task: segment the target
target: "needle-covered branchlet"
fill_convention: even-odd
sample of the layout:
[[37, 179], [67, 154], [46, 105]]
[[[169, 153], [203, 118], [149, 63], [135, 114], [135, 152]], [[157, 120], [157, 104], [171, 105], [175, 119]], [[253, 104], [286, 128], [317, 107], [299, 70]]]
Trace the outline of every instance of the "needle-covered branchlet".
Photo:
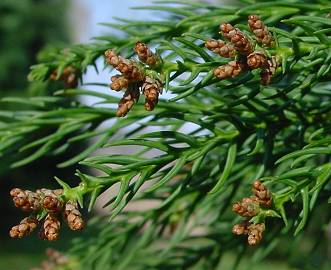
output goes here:
[[160, 62], [161, 60], [159, 56], [151, 51], [147, 45], [141, 42], [137, 42], [134, 49], [140, 61], [152, 67], [153, 67], [157, 66]]
[[17, 188], [15, 188], [10, 191], [10, 196], [11, 194], [14, 203], [17, 208], [21, 208], [24, 211], [30, 212], [31, 211], [39, 211], [41, 207], [41, 200], [40, 196], [36, 193], [28, 190], [24, 190]]
[[144, 69], [135, 61], [133, 60], [127, 59], [117, 55], [114, 50], [109, 49], [105, 53], [106, 60], [109, 65], [111, 65], [117, 70], [122, 73], [123, 76], [131, 82], [135, 82], [142, 81], [145, 77]]
[[32, 217], [26, 217], [17, 225], [13, 227], [12, 228], [9, 233], [10, 237], [15, 238], [21, 238], [30, 235], [34, 229], [38, 226], [38, 221], [36, 218]]
[[127, 89], [129, 85], [129, 80], [123, 76], [121, 75], [116, 75], [111, 77], [111, 81], [110, 88], [115, 91], [119, 91], [123, 89]]
[[82, 230], [84, 227], [84, 221], [80, 212], [78, 209], [78, 207], [77, 203], [69, 201], [68, 201], [65, 206], [64, 213], [64, 217], [70, 229], [75, 231], [80, 230]]
[[43, 225], [42, 229], [40, 232], [40, 237], [45, 240], [52, 241], [54, 241], [58, 239], [59, 238], [60, 226], [61, 226], [60, 222], [56, 216], [52, 214], [48, 214], [45, 219]]
[[223, 57], [228, 58], [232, 58], [236, 56], [236, 50], [232, 44], [230, 43], [226, 43], [222, 40], [218, 40], [210, 39], [205, 42], [205, 47], [209, 50]]
[[145, 109], [148, 111], [152, 111], [158, 102], [160, 92], [161, 94], [162, 92], [163, 85], [159, 80], [148, 77], [147, 76], [142, 86], [142, 91], [145, 97]]
[[248, 65], [250, 69], [265, 68], [269, 67], [268, 66], [268, 60], [267, 56], [263, 53], [258, 51], [256, 51], [247, 56], [247, 65]]
[[226, 38], [232, 43], [234, 47], [240, 54], [244, 55], [248, 55], [253, 52], [253, 46], [250, 41], [238, 28], [234, 28], [231, 24], [227, 23], [222, 23], [220, 27], [221, 32], [225, 38]]
[[139, 85], [130, 85], [126, 91], [125, 92], [122, 98], [119, 102], [118, 104], [118, 108], [116, 114], [119, 117], [123, 117], [130, 111], [134, 104], [138, 102], [140, 96]]
[[224, 65], [220, 66], [214, 70], [214, 76], [220, 79], [222, 79], [233, 78], [237, 76], [245, 70], [245, 64], [239, 61], [232, 61]]
[[250, 15], [248, 18], [248, 24], [250, 28], [250, 29], [254, 34], [258, 43], [262, 44], [266, 46], [270, 47], [274, 44], [273, 43], [274, 40], [272, 35], [269, 31], [267, 27], [262, 21], [259, 16], [255, 15]]
[[59, 80], [63, 81], [64, 83], [65, 88], [76, 88], [78, 84], [79, 76], [80, 78], [80, 73], [78, 70], [71, 66], [67, 66], [69, 67], [65, 67], [62, 73], [58, 79], [58, 71], [56, 70], [53, 71], [50, 76], [49, 79], [54, 81]]

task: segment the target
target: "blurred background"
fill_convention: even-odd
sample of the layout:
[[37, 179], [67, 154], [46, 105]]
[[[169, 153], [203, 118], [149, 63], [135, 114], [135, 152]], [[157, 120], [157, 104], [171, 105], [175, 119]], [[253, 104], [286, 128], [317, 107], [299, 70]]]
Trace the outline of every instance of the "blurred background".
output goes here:
[[[33, 0], [0, 0], [0, 98], [6, 96], [27, 96], [42, 95], [53, 90], [43, 83], [27, 83], [27, 76], [29, 67], [37, 62], [39, 50], [46, 47], [74, 43], [89, 42], [93, 37], [106, 34], [113, 30], [97, 24], [101, 22], [109, 22], [113, 20], [112, 16], [128, 18], [153, 20], [162, 19], [160, 15], [153, 11], [130, 10], [131, 6], [152, 4], [150, 0]], [[38, 266], [45, 257], [44, 253], [46, 248], [64, 249], [70, 245], [70, 241], [76, 236], [74, 233], [62, 232], [61, 240], [55, 243], [43, 242], [35, 236], [17, 240], [9, 239], [8, 232], [23, 216], [20, 210], [14, 208], [9, 193], [11, 189], [18, 186], [23, 188], [32, 190], [42, 187], [56, 187], [53, 177], [54, 175], [67, 180], [71, 178], [74, 173], [75, 168], [63, 169], [56, 168], [55, 164], [64, 157], [47, 157], [20, 169], [11, 170], [4, 164], [0, 164], [0, 210], [2, 214], [0, 225], [0, 269], [23, 270], [29, 269], [34, 266]], [[255, 269], [271, 270], [276, 268], [284, 270], [289, 269], [299, 269], [303, 261], [301, 256], [297, 254], [292, 259], [297, 268], [288, 268], [280, 255], [259, 265]], [[106, 82], [109, 78], [109, 71], [104, 71], [97, 75], [92, 67], [83, 77], [83, 82]], [[225, 254], [225, 262], [231, 263], [235, 258], [230, 254]], [[106, 88], [99, 88], [98, 91], [110, 91]], [[83, 100], [87, 103], [93, 103], [93, 100]], [[99, 59], [98, 64], [102, 66], [103, 60]], [[1, 109], [8, 105], [1, 103]], [[240, 269], [244, 269], [245, 259]], [[74, 185], [75, 178], [71, 181]]]

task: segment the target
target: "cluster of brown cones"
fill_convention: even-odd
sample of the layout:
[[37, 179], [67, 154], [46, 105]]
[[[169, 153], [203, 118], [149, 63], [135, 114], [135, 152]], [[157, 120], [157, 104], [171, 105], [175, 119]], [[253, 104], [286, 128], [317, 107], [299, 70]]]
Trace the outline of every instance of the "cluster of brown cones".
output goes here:
[[28, 190], [24, 190], [17, 188], [11, 190], [10, 194], [16, 207], [32, 214], [28, 217], [24, 218], [20, 223], [12, 228], [9, 233], [12, 238], [21, 238], [29, 235], [36, 229], [39, 224], [38, 215], [45, 213], [46, 216], [41, 228], [39, 235], [43, 240], [53, 241], [58, 239], [61, 225], [60, 220], [61, 214], [71, 230], [82, 230], [84, 227], [84, 222], [76, 202], [71, 201], [63, 202], [59, 197], [64, 193], [62, 189], [57, 190], [41, 189], [34, 192]]
[[[261, 83], [264, 85], [269, 84], [272, 77], [275, 73], [277, 68], [277, 62], [275, 57], [269, 57], [261, 50], [255, 50], [253, 42], [241, 31], [228, 23], [222, 23], [220, 26], [220, 30], [223, 36], [229, 41], [228, 43], [224, 41], [211, 39], [206, 41], [205, 47], [213, 52], [218, 54], [223, 57], [228, 58], [234, 58], [237, 56], [238, 60], [231, 61], [224, 65], [220, 66], [213, 71], [216, 78], [223, 79], [232, 78], [237, 76], [245, 70], [251, 70], [259, 68], [261, 69]], [[257, 15], [250, 15], [248, 18], [248, 22], [250, 29], [253, 33], [257, 42], [261, 45], [267, 47], [271, 47], [274, 42], [273, 36], [271, 34], [268, 29]]]
[[127, 59], [117, 55], [114, 50], [107, 50], [105, 53], [106, 62], [120, 72], [122, 74], [111, 77], [111, 81], [110, 88], [116, 91], [125, 90], [124, 94], [118, 105], [117, 116], [122, 117], [128, 113], [134, 104], [138, 102], [141, 91], [145, 97], [145, 109], [148, 111], [152, 111], [158, 102], [159, 96], [162, 92], [163, 86], [161, 79], [157, 76], [147, 75], [145, 65], [152, 70], [156, 69], [162, 62], [161, 58], [150, 50], [146, 44], [139, 42], [137, 42], [134, 50], [138, 56], [140, 63], [132, 59]]
[[53, 71], [50, 75], [49, 79], [53, 81], [61, 81], [64, 83], [64, 87], [67, 88], [76, 88], [78, 84], [79, 76], [80, 78], [80, 73], [78, 70], [71, 66], [65, 67], [61, 75], [58, 78], [58, 71], [56, 70]]
[[68, 265], [69, 263], [69, 258], [62, 253], [56, 250], [49, 248], [46, 251], [46, 255], [48, 258], [48, 259], [43, 261], [39, 267], [35, 267], [30, 270], [52, 270], [59, 269], [59, 267], [64, 267]]
[[[245, 198], [243, 198], [241, 202], [236, 202], [233, 206], [233, 211], [240, 215], [244, 217], [249, 218], [253, 217], [259, 214], [261, 207], [266, 208], [270, 207], [272, 204], [272, 197], [270, 192], [258, 179], [253, 183], [252, 188], [253, 196]], [[232, 232], [235, 234], [240, 235], [244, 234], [248, 236], [248, 241], [249, 245], [255, 245], [259, 243], [262, 239], [262, 234], [265, 229], [264, 223], [259, 223], [255, 224], [249, 221], [250, 220], [246, 220], [238, 224], [234, 225]]]

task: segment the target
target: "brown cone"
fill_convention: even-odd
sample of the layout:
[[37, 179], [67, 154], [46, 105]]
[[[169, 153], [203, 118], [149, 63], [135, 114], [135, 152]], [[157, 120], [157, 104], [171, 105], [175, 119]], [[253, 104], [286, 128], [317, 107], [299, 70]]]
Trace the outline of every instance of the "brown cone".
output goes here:
[[250, 224], [250, 222], [248, 221], [242, 221], [241, 223], [237, 224], [234, 225], [232, 230], [233, 234], [240, 235], [244, 234], [248, 234], [248, 227]]
[[149, 49], [147, 45], [141, 42], [137, 42], [134, 49], [139, 58], [139, 60], [145, 63], [150, 66], [155, 66], [159, 63], [160, 59], [160, 58]]
[[53, 241], [57, 240], [59, 236], [60, 226], [60, 222], [55, 215], [49, 214], [48, 214], [45, 219], [42, 230], [40, 233], [40, 237], [45, 240], [52, 241]]
[[129, 85], [129, 80], [123, 76], [119, 75], [116, 75], [114, 76], [111, 77], [112, 84], [111, 82], [110, 87], [112, 90], [119, 91], [122, 89], [127, 89]]
[[205, 46], [207, 49], [223, 57], [228, 58], [232, 58], [236, 55], [236, 51], [233, 45], [231, 44], [227, 44], [223, 41], [221, 40], [217, 40], [211, 39], [206, 41]]
[[39, 211], [41, 208], [41, 200], [40, 196], [36, 193], [28, 190], [22, 190], [18, 188], [15, 188], [11, 190], [10, 194], [12, 197], [14, 203], [17, 208], [20, 208], [25, 211]]
[[46, 211], [50, 213], [58, 213], [62, 211], [63, 204], [61, 200], [60, 200], [55, 196], [48, 196], [50, 195], [46, 196], [45, 197], [43, 200], [43, 206]]
[[251, 30], [254, 34], [258, 43], [262, 44], [269, 47], [272, 46], [274, 40], [272, 35], [259, 17], [260, 16], [254, 15], [250, 15], [248, 18], [248, 23]]
[[76, 88], [78, 84], [79, 74], [79, 72], [74, 68], [70, 66], [65, 68], [61, 77], [61, 80], [63, 80], [65, 85], [65, 88]]
[[68, 201], [65, 206], [64, 217], [66, 220], [70, 229], [75, 231], [84, 229], [84, 225], [85, 225], [80, 212], [78, 209], [77, 203], [76, 203], [69, 201]]
[[236, 61], [232, 61], [227, 64], [220, 66], [214, 70], [214, 76], [220, 79], [224, 79], [231, 78], [238, 76], [244, 69], [245, 71], [245, 65], [241, 62]]
[[130, 111], [134, 104], [138, 102], [140, 94], [138, 85], [129, 85], [131, 86], [127, 89], [122, 98], [119, 102], [117, 111], [116, 115], [119, 117], [123, 117]]
[[120, 61], [120, 57], [116, 54], [114, 50], [110, 49], [105, 52], [105, 54], [106, 62], [110, 65], [111, 65], [115, 68], [119, 65]]
[[123, 76], [129, 80], [131, 82], [138, 81], [142, 81], [145, 77], [144, 71], [135, 61], [126, 59], [122, 57], [117, 55], [114, 50], [108, 50], [105, 52], [106, 62], [110, 65], [111, 65], [116, 69], [121, 72]]
[[248, 244], [251, 245], [257, 245], [262, 239], [263, 233], [265, 229], [265, 224], [263, 223], [259, 223], [261, 224], [251, 224], [248, 228]]
[[256, 51], [247, 56], [247, 62], [248, 66], [252, 69], [262, 68], [266, 68], [268, 65], [268, 60], [266, 55], [261, 52]]
[[146, 78], [142, 86], [142, 91], [145, 97], [145, 109], [148, 111], [152, 111], [158, 102], [159, 94], [162, 93], [162, 89], [163, 85], [162, 84], [159, 80], [150, 78], [151, 77], [146, 77]]
[[[78, 84], [79, 74], [80, 72], [76, 69], [70, 66], [66, 67], [65, 67], [62, 74], [59, 79], [60, 80], [61, 80], [64, 82], [65, 88], [76, 88]], [[49, 78], [51, 80], [58, 80], [57, 77], [58, 75], [57, 70], [54, 70], [51, 74]]]
[[268, 85], [271, 81], [272, 77], [275, 75], [278, 65], [278, 63], [276, 57], [272, 56], [272, 58], [270, 59], [268, 59], [268, 65], [266, 69], [262, 70], [260, 74], [261, 78], [261, 84], [264, 85]]
[[227, 23], [223, 23], [222, 25], [221, 23], [220, 29], [224, 37], [228, 39], [233, 44], [235, 49], [239, 52], [244, 55], [248, 55], [253, 52], [253, 47], [251, 43], [245, 35], [238, 29], [233, 27], [231, 24]]
[[252, 187], [252, 191], [258, 200], [259, 204], [265, 207], [270, 207], [272, 203], [272, 197], [270, 192], [259, 180], [255, 180]]
[[29, 235], [38, 225], [38, 221], [36, 218], [26, 217], [28, 218], [24, 218], [20, 223], [20, 224], [13, 227], [12, 228], [9, 233], [11, 238], [21, 238]]

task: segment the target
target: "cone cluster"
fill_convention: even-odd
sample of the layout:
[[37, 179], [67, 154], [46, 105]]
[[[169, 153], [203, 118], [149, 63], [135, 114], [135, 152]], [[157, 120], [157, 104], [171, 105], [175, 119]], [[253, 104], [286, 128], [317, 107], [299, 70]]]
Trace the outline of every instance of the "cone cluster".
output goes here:
[[115, 51], [111, 49], [106, 51], [105, 54], [106, 62], [120, 72], [122, 74], [111, 77], [111, 81], [110, 88], [116, 91], [125, 90], [122, 98], [119, 102], [117, 112], [117, 117], [124, 117], [138, 101], [141, 93], [145, 96], [145, 109], [148, 111], [152, 111], [158, 102], [159, 96], [162, 92], [163, 84], [158, 73], [154, 72], [158, 76], [152, 76], [150, 72], [146, 72], [147, 70], [151, 70], [155, 71], [162, 63], [160, 56], [152, 52], [147, 45], [141, 42], [137, 42], [134, 49], [140, 61], [138, 62], [132, 59], [127, 59], [117, 55]]
[[[277, 69], [277, 62], [275, 57], [269, 57], [260, 49], [255, 49], [255, 44], [239, 29], [234, 27], [228, 23], [222, 23], [220, 26], [220, 32], [227, 41], [211, 39], [205, 42], [205, 47], [209, 50], [225, 58], [235, 58], [237, 59], [224, 65], [220, 66], [214, 70], [214, 76], [221, 80], [230, 78], [234, 78], [246, 70], [261, 69], [261, 84], [265, 85], [269, 84]], [[257, 15], [250, 15], [248, 18], [248, 23], [252, 32], [255, 36], [256, 41], [262, 45], [270, 48], [273, 45], [274, 41], [272, 36], [268, 29]]]
[[78, 84], [78, 81], [80, 76], [80, 72], [75, 68], [71, 66], [65, 67], [61, 75], [58, 78], [58, 71], [56, 70], [53, 71], [50, 75], [49, 79], [55, 81], [59, 81], [57, 80], [63, 81], [65, 89], [66, 88], [76, 88]]
[[[259, 180], [255, 180], [252, 186], [252, 192], [254, 195], [243, 199], [239, 202], [234, 203], [232, 211], [243, 217], [249, 218], [253, 217], [259, 214], [261, 207], [266, 208], [270, 207], [272, 204], [272, 197], [270, 192]], [[262, 239], [262, 235], [265, 228], [265, 223], [258, 223], [254, 224], [247, 219], [238, 224], [235, 224], [232, 230], [233, 233], [237, 235], [248, 235], [248, 245], [255, 245], [259, 243]]]
[[20, 208], [24, 211], [30, 213], [30, 216], [23, 219], [20, 223], [12, 228], [9, 233], [12, 238], [21, 238], [30, 235], [37, 227], [40, 222], [37, 218], [37, 216], [41, 216], [46, 215], [46, 216], [40, 230], [39, 235], [43, 240], [53, 241], [59, 238], [61, 224], [60, 220], [62, 215], [71, 230], [82, 230], [84, 227], [84, 222], [81, 213], [79, 212], [77, 203], [72, 201], [64, 202], [60, 197], [63, 193], [63, 189], [54, 190], [44, 189], [40, 189], [35, 192], [27, 190], [22, 190], [18, 188], [14, 188], [10, 193], [16, 207]]
[[44, 260], [39, 267], [35, 267], [30, 270], [53, 270], [61, 268], [62, 269], [61, 267], [66, 267], [70, 263], [69, 258], [62, 253], [56, 250], [49, 248], [46, 250], [47, 260]]

